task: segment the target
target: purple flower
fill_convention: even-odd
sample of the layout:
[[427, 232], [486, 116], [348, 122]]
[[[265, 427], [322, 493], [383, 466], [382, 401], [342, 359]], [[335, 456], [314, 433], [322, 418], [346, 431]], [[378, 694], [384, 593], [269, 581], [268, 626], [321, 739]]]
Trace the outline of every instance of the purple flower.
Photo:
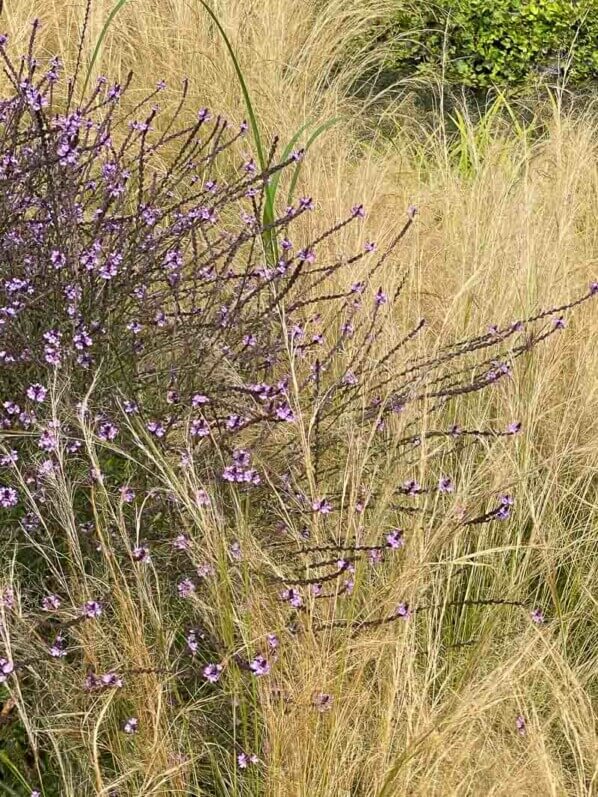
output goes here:
[[566, 326], [566, 320], [561, 316], [553, 319], [553, 327], [556, 329], [564, 329]]
[[244, 752], [238, 753], [237, 759], [238, 767], [241, 769], [246, 769], [251, 764], [255, 765], [259, 763], [259, 758], [254, 754], [248, 754]]
[[516, 716], [515, 724], [519, 735], [525, 736], [527, 731], [526, 728], [526, 723], [525, 719], [522, 715]]
[[191, 436], [196, 437], [205, 437], [210, 435], [210, 428], [207, 422], [203, 419], [196, 419], [192, 420], [190, 427], [190, 432]]
[[178, 583], [177, 587], [178, 593], [181, 598], [188, 598], [194, 594], [196, 589], [195, 585], [192, 580], [187, 578]]
[[388, 300], [387, 294], [380, 288], [379, 288], [374, 299], [376, 306], [380, 306], [386, 304]]
[[206, 562], [199, 565], [196, 570], [198, 577], [203, 578], [207, 578], [213, 576], [215, 573], [215, 569], [211, 563]]
[[67, 653], [65, 649], [65, 640], [61, 635], [57, 635], [52, 645], [49, 649], [49, 654], [54, 658], [62, 658], [66, 657]]
[[164, 425], [160, 422], [154, 421], [149, 421], [146, 426], [149, 432], [153, 434], [155, 437], [160, 438], [164, 436], [166, 432]]
[[266, 660], [264, 656], [258, 655], [249, 663], [249, 667], [253, 674], [259, 677], [269, 674], [271, 667], [270, 663]]
[[82, 614], [89, 619], [93, 619], [97, 618], [101, 615], [103, 610], [101, 604], [94, 600], [92, 600], [85, 603], [81, 610]]
[[130, 717], [124, 722], [123, 729], [124, 733], [131, 734], [135, 734], [138, 730], [138, 726], [139, 722], [138, 718], [134, 717]]
[[148, 563], [151, 561], [149, 548], [146, 546], [135, 546], [132, 551], [132, 557], [135, 562], [144, 563]]
[[190, 546], [189, 539], [183, 534], [179, 534], [173, 541], [172, 545], [175, 549], [180, 550], [188, 550]]
[[193, 407], [200, 406], [209, 403], [209, 398], [202, 394], [197, 393], [192, 396], [191, 402]]
[[118, 427], [114, 424], [110, 422], [104, 422], [100, 424], [98, 431], [98, 437], [103, 441], [113, 441], [117, 436], [119, 432]]
[[0, 658], [0, 683], [5, 683], [8, 677], [14, 670], [14, 665], [11, 661], [4, 658]]
[[274, 633], [269, 633], [266, 637], [267, 643], [270, 648], [274, 649], [278, 648], [280, 643], [278, 636]]
[[311, 264], [315, 262], [316, 258], [315, 252], [311, 249], [306, 248], [301, 250], [297, 253], [297, 259], [302, 262], [306, 262]]
[[220, 664], [216, 664], [212, 663], [207, 665], [203, 668], [202, 673], [204, 678], [211, 683], [216, 683], [219, 679], [223, 670], [223, 666]]
[[299, 592], [293, 588], [289, 588], [282, 591], [280, 596], [282, 600], [288, 603], [295, 608], [300, 608], [303, 604], [303, 599]]
[[38, 403], [42, 403], [45, 399], [47, 394], [47, 389], [42, 385], [38, 383], [34, 383], [29, 386], [26, 393], [29, 399]]
[[405, 546], [405, 542], [403, 530], [399, 528], [396, 528], [386, 535], [387, 546], [392, 549], [400, 549]]
[[540, 625], [544, 623], [545, 617], [543, 613], [539, 608], [535, 608], [530, 615], [531, 619], [535, 624]]
[[454, 483], [450, 477], [442, 476], [439, 480], [438, 488], [439, 492], [444, 493], [450, 493], [454, 492]]
[[276, 409], [276, 417], [280, 420], [288, 422], [292, 422], [296, 419], [293, 411], [290, 406], [286, 402]]
[[211, 502], [208, 493], [203, 489], [198, 489], [195, 493], [195, 501], [198, 506], [203, 507], [209, 506]]
[[351, 209], [351, 216], [355, 218], [365, 218], [365, 210], [363, 204], [358, 204]]
[[508, 423], [507, 429], [507, 433], [512, 435], [516, 434], [520, 432], [522, 427], [522, 423], [520, 421], [516, 421], [509, 424]]
[[400, 617], [406, 620], [412, 618], [412, 611], [409, 607], [409, 604], [401, 602], [395, 609], [395, 616]]
[[105, 687], [112, 688], [121, 688], [123, 685], [123, 680], [118, 674], [113, 672], [109, 672], [104, 674], [100, 676], [100, 684]]
[[135, 493], [133, 489], [127, 485], [123, 485], [120, 489], [120, 496], [121, 500], [125, 503], [132, 503], [135, 499]]
[[40, 436], [38, 443], [38, 447], [43, 450], [48, 452], [55, 451], [58, 447], [58, 441], [54, 431], [51, 429], [45, 429]]
[[416, 480], [407, 480], [403, 486], [403, 491], [406, 495], [413, 496], [417, 494], [421, 493], [421, 487]]
[[202, 633], [194, 629], [190, 629], [186, 636], [186, 643], [191, 655], [195, 655], [199, 647], [199, 643], [198, 639], [204, 638]]
[[0, 485], [0, 507], [5, 508], [11, 508], [17, 505], [19, 500], [19, 497], [17, 492], [14, 488]]
[[322, 514], [327, 514], [331, 513], [333, 508], [331, 503], [325, 498], [321, 498], [312, 502], [312, 511]]
[[49, 594], [42, 599], [42, 607], [44, 611], [54, 611], [60, 608], [61, 604], [61, 600], [57, 595], [53, 594]]
[[319, 693], [313, 696], [313, 703], [317, 710], [322, 713], [332, 709], [333, 699], [332, 695], [325, 693]]

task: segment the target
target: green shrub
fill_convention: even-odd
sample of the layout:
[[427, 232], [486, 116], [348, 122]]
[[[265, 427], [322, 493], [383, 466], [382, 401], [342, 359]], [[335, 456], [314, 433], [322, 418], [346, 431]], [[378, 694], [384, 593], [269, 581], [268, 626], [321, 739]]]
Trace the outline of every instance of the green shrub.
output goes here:
[[598, 0], [475, 0], [440, 0], [436, 3], [398, 0], [398, 7], [388, 32], [391, 69], [401, 76], [443, 74], [446, 81], [476, 88], [520, 86], [531, 82], [542, 73], [567, 75], [569, 83], [581, 83], [598, 78]]

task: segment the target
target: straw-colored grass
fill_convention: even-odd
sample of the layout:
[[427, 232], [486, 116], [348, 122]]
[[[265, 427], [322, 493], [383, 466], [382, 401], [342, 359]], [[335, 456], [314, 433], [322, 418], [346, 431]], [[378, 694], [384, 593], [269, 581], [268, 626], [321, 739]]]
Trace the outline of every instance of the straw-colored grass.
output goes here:
[[[521, 361], [510, 383], [463, 405], [462, 425], [481, 426], [489, 419], [523, 421], [523, 435], [462, 459], [458, 501], [465, 505], [487, 489], [515, 492], [518, 504], [512, 521], [498, 528], [450, 532], [447, 524], [432, 539], [414, 525], [400, 569], [366, 585], [359, 599], [376, 616], [405, 599], [442, 604], [456, 578], [472, 597], [515, 597], [535, 584], [551, 597], [547, 625], [537, 628], [517, 609], [490, 606], [471, 613], [445, 611], [452, 642], [476, 637], [473, 644], [448, 651], [425, 619], [390, 624], [355, 636], [324, 634], [282, 647], [275, 677], [289, 703], [276, 699], [265, 681], [254, 698], [266, 730], [265, 762], [255, 783], [238, 773], [230, 783], [199, 787], [210, 752], [209, 702], [186, 704], [166, 675], [144, 675], [129, 699], [143, 729], [133, 742], [108, 732], [109, 700], [89, 702], [71, 688], [73, 676], [48, 675], [53, 691], [36, 705], [16, 692], [19, 712], [35, 743], [53, 750], [62, 770], [61, 796], [104, 795], [122, 779], [121, 794], [134, 796], [200, 794], [266, 794], [275, 797], [465, 797], [537, 797], [598, 794], [598, 735], [595, 717], [598, 663], [598, 318], [593, 303], [582, 308], [564, 332]], [[373, 98], [351, 99], [347, 89], [377, 56], [353, 48], [354, 37], [387, 12], [388, 0], [214, 0], [212, 5], [234, 45], [266, 139], [279, 134], [283, 145], [305, 121], [340, 120], [313, 145], [302, 171], [301, 188], [315, 198], [319, 213], [309, 222], [325, 228], [359, 200], [368, 207], [367, 238], [384, 241], [397, 231], [410, 202], [420, 208], [417, 223], [384, 278], [391, 284], [397, 261], [412, 268], [409, 311], [430, 321], [426, 344], [514, 320], [542, 306], [569, 300], [598, 275], [598, 111], [562, 112], [557, 98], [539, 105], [535, 129], [521, 130], [496, 118], [487, 131], [465, 118], [458, 138], [450, 140], [442, 124], [425, 131], [408, 99], [373, 103]], [[238, 82], [223, 44], [200, 5], [179, 0], [130, 0], [116, 16], [95, 68], [117, 80], [133, 68], [138, 92], [163, 78], [174, 88], [188, 75], [192, 98], [238, 123], [246, 114]], [[148, 574], [133, 585], [116, 568], [102, 585], [90, 584], [73, 537], [73, 560], [63, 572], [61, 588], [77, 602], [109, 590], [115, 621], [79, 632], [88, 661], [119, 659], [138, 669], [167, 656], [172, 642], [164, 616], [167, 603]], [[72, 59], [83, 1], [5, 2], [2, 23], [17, 50], [26, 41], [28, 20], [41, 13], [44, 47]], [[253, 626], [245, 630], [247, 640], [274, 629], [283, 611], [257, 593], [247, 592]], [[189, 501], [189, 531], [214, 556], [218, 550], [222, 519], [198, 511]], [[222, 585], [211, 607], [222, 631], [245, 618]], [[256, 566], [267, 560], [241, 510], [234, 534]], [[156, 478], [188, 502], [189, 489], [164, 464], [156, 463]], [[113, 2], [95, 0], [90, 20], [90, 40], [94, 43]], [[362, 440], [355, 439], [354, 458], [343, 466], [355, 484], [368, 456]], [[55, 504], [69, 530], [76, 526], [66, 483]], [[321, 715], [311, 707], [314, 692], [332, 693], [334, 709]], [[109, 745], [118, 772], [111, 777], [103, 770], [101, 751]], [[98, 529], [109, 521], [110, 501], [98, 496]], [[518, 735], [514, 720], [519, 713], [527, 718], [527, 736]], [[407, 478], [389, 462], [388, 481]], [[399, 319], [389, 338], [404, 333]]]

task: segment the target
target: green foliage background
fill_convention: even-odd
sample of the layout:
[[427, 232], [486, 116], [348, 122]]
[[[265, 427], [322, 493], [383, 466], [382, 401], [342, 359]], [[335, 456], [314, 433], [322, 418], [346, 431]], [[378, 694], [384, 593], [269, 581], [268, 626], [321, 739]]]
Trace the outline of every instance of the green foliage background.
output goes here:
[[390, 53], [388, 66], [400, 76], [429, 76], [443, 74], [446, 81], [476, 88], [518, 86], [529, 84], [542, 73], [566, 75], [568, 83], [579, 84], [598, 79], [598, 0], [440, 0], [434, 3], [427, 0], [398, 0], [396, 12], [384, 34]]

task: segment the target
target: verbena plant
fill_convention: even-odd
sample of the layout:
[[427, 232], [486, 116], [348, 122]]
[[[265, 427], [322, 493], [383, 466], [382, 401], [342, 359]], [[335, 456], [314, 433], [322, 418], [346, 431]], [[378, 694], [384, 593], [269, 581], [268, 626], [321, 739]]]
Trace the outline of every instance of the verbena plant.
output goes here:
[[[359, 204], [332, 228], [308, 238], [303, 219], [315, 206], [309, 196], [264, 218], [269, 186], [304, 156], [300, 149], [278, 162], [275, 141], [262, 167], [243, 151], [247, 124], [237, 131], [202, 107], [191, 124], [181, 125], [186, 88], [174, 112], [164, 119], [156, 102], [163, 87], [125, 108], [130, 81], [112, 86], [102, 77], [90, 93], [77, 100], [78, 72], [65, 82], [58, 59], [43, 67], [35, 60], [35, 23], [28, 51], [21, 59], [10, 57], [5, 36], [0, 50], [13, 93], [0, 104], [0, 277], [4, 305], [0, 309], [1, 426], [0, 527], [12, 560], [2, 591], [0, 682], [8, 708], [20, 717], [31, 759], [18, 778], [29, 787], [107, 793], [150, 793], [149, 772], [129, 766], [129, 736], [160, 738], [161, 771], [189, 793], [259, 793], [269, 755], [260, 720], [259, 680], [274, 679], [280, 657], [311, 634], [354, 634], [436, 611], [433, 599], [414, 602], [407, 596], [388, 613], [369, 604], [365, 587], [374, 572], [397, 558], [417, 525], [431, 535], [508, 520], [513, 502], [512, 494], [484, 495], [477, 506], [462, 510], [453, 502], [462, 450], [471, 443], [516, 435], [522, 427], [516, 418], [505, 427], [463, 428], [458, 421], [465, 400], [509, 378], [514, 362], [565, 327], [565, 314], [598, 293], [598, 282], [574, 300], [462, 340], [444, 341], [428, 354], [413, 348], [426, 327], [416, 318], [399, 339], [385, 339], [408, 288], [408, 272], [395, 267], [394, 252], [416, 218], [412, 207], [387, 247], [368, 242], [361, 251], [329, 259], [330, 243], [345, 226], [360, 224], [366, 212]], [[544, 612], [526, 595], [471, 597], [456, 590], [444, 607], [514, 606], [541, 624]], [[322, 692], [307, 710], [323, 713], [332, 707], [332, 695]], [[390, 463], [405, 473], [399, 484], [386, 480]], [[239, 159], [236, 173], [218, 166], [224, 156]], [[56, 722], [71, 730], [57, 735]]]

